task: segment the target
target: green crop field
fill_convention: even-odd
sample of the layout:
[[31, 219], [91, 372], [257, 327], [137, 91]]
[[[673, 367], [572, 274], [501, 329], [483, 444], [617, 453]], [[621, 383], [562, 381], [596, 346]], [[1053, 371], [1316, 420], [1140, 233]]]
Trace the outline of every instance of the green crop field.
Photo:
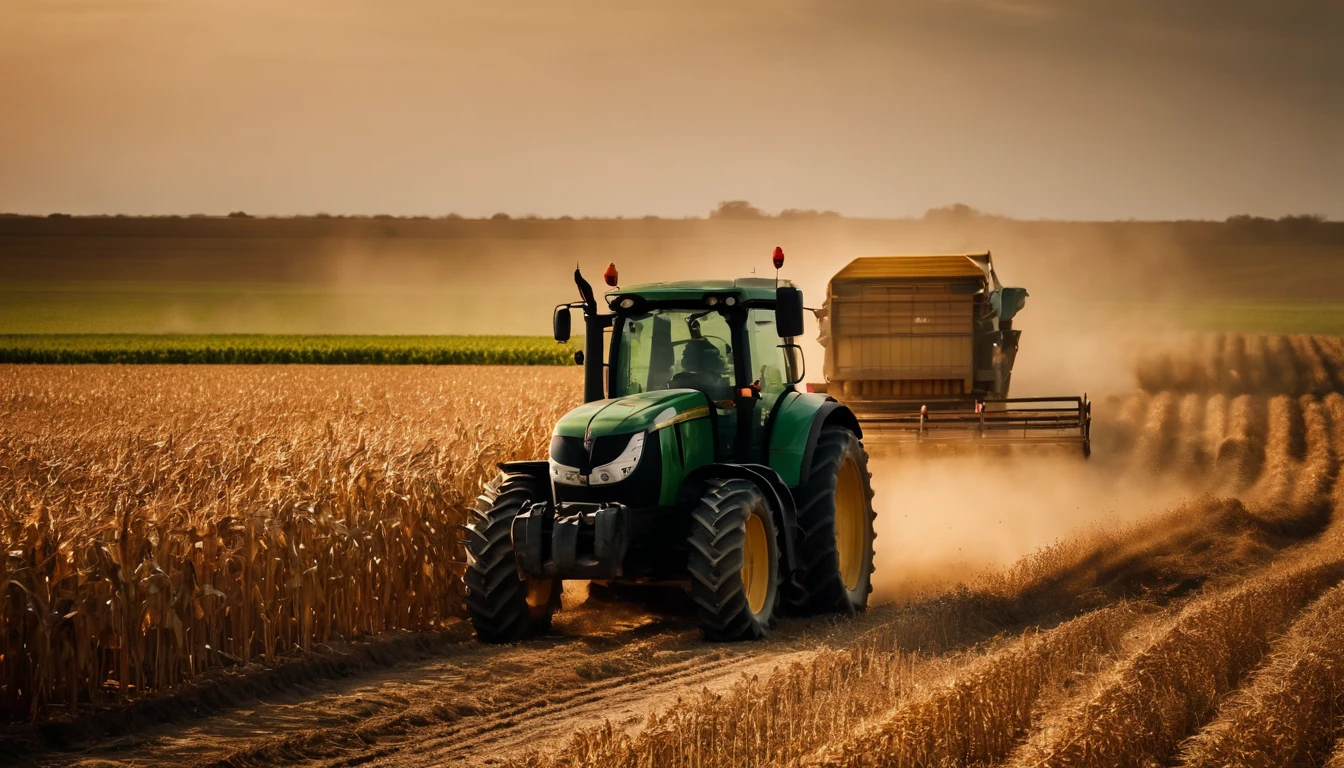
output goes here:
[[1259, 333], [1344, 335], [1344, 302], [1237, 301], [1205, 301], [1178, 308], [1174, 314], [1182, 325], [1190, 330], [1228, 332]]
[[574, 346], [558, 344], [549, 338], [528, 336], [232, 335], [27, 334], [23, 335], [0, 335], [0, 362], [8, 363], [237, 364], [406, 364], [439, 365], [573, 365]]

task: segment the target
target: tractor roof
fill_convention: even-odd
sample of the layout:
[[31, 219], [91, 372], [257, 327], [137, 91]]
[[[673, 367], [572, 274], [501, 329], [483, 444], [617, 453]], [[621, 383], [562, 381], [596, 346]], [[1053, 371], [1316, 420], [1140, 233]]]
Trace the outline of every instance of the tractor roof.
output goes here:
[[606, 297], [609, 302], [616, 297], [634, 295], [649, 301], [660, 301], [701, 300], [706, 293], [735, 293], [744, 301], [774, 301], [776, 286], [792, 285], [789, 281], [756, 277], [731, 280], [706, 280], [647, 283], [607, 292]]

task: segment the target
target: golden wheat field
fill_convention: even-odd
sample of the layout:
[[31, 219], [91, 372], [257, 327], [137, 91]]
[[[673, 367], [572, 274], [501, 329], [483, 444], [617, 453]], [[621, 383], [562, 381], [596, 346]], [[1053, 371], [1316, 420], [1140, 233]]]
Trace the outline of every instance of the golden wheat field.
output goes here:
[[[1319, 766], [1344, 766], [1344, 345], [1334, 337], [1217, 335], [1193, 337], [1135, 361], [1135, 389], [1098, 398], [1093, 461], [1051, 459], [1045, 472], [1070, 489], [1064, 513], [1084, 519], [1087, 493], [1115, 499], [1053, 542], [1005, 565], [982, 563], [917, 593], [878, 592], [879, 604], [855, 619], [786, 619], [760, 644], [703, 643], [692, 617], [567, 595], [552, 635], [508, 648], [475, 644], [461, 622], [459, 522], [496, 460], [541, 455], [551, 423], [578, 399], [579, 371], [566, 369], [220, 367], [0, 367], [0, 522], [7, 552], [0, 574], [0, 698], [8, 721], [0, 751], [19, 764], [630, 766]], [[942, 468], [969, 458], [909, 458], [941, 495]], [[1047, 478], [1003, 491], [1038, 499], [1046, 517]], [[1037, 457], [1008, 455], [994, 460], [1024, 474]], [[949, 512], [879, 508], [879, 520]], [[877, 546], [893, 552], [901, 528], [883, 528]], [[900, 576], [900, 559], [879, 557], [879, 576]]]

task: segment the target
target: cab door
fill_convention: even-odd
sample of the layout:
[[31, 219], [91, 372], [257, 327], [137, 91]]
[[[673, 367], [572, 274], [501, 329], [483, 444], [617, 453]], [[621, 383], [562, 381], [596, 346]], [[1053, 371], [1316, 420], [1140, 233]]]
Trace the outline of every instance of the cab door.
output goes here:
[[759, 397], [752, 403], [749, 424], [749, 434], [750, 446], [743, 446], [742, 453], [759, 462], [768, 463], [768, 447], [766, 443], [766, 429], [769, 418], [779, 398], [788, 390], [786, 386], [787, 374], [786, 356], [778, 333], [773, 309], [751, 308], [747, 313], [745, 333], [749, 365], [744, 378], [759, 392]]

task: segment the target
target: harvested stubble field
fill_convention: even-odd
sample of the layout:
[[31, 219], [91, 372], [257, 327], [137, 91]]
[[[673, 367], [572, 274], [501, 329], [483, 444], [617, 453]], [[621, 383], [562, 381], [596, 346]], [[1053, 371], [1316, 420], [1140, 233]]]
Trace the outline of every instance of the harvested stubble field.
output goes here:
[[1120, 486], [1180, 492], [1168, 509], [1122, 525], [1083, 530], [1012, 565], [964, 573], [960, 584], [881, 604], [854, 620], [787, 620], [763, 643], [725, 646], [700, 642], [693, 618], [583, 602], [581, 590], [568, 595], [552, 636], [513, 647], [485, 647], [464, 639], [456, 574], [457, 521], [494, 459], [541, 452], [549, 423], [578, 396], [574, 369], [104, 368], [0, 368], [0, 497], [7, 548], [2, 667], [5, 703], [16, 722], [4, 743], [17, 761], [39, 763], [610, 766], [1193, 766], [1344, 765], [1344, 479], [1344, 349], [1334, 337], [1201, 337], [1138, 362], [1139, 390], [1099, 401], [1092, 472]]

